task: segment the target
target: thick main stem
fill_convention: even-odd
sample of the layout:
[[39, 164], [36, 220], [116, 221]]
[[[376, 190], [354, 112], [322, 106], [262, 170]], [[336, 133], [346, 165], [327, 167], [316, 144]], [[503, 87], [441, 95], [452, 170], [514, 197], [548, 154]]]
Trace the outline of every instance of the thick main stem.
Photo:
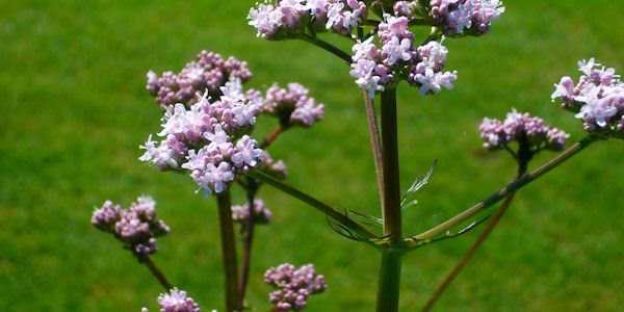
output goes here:
[[382, 250], [382, 258], [378, 283], [377, 312], [393, 312], [398, 311], [400, 290], [401, 260], [401, 253], [394, 248], [396, 244], [400, 244], [402, 237], [402, 223], [401, 218], [400, 195], [397, 120], [396, 89], [392, 88], [383, 92], [381, 96], [381, 117], [383, 180], [383, 202], [382, 209], [384, 224], [384, 234], [390, 238], [390, 247]]
[[383, 206], [384, 234], [390, 237], [392, 242], [396, 243], [401, 240], [402, 232], [402, 227], [400, 203], [400, 193], [398, 147], [397, 114], [396, 93], [396, 89], [388, 89], [381, 94], [381, 111], [382, 145], [383, 154], [382, 158], [383, 170]]
[[238, 272], [235, 237], [231, 209], [231, 196], [228, 189], [220, 194], [217, 194], [217, 198], [221, 235], [222, 260], [225, 274], [225, 286], [226, 312], [242, 311], [238, 297]]
[[383, 251], [382, 254], [378, 285], [377, 302], [377, 312], [391, 312], [399, 310], [400, 278], [401, 276], [401, 254], [397, 252], [387, 251]]

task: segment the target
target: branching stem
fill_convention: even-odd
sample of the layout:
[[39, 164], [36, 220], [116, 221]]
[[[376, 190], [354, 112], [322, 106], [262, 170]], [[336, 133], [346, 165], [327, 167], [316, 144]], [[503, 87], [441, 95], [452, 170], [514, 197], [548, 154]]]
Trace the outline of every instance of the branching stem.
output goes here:
[[331, 44], [316, 37], [307, 34], [303, 34], [299, 37], [303, 40], [313, 44], [332, 54], [333, 54], [349, 64], [351, 64], [352, 60], [350, 55], [345, 52], [337, 47]]
[[426, 231], [411, 238], [406, 242], [408, 246], [417, 244], [419, 241], [432, 239], [439, 235], [468, 220], [489, 207], [503, 199], [508, 195], [518, 190], [549, 172], [583, 150], [597, 139], [592, 136], [588, 136], [570, 147], [540, 167], [516, 180], [513, 181], [502, 188], [485, 199], [458, 214], [444, 222]]
[[346, 214], [311, 196], [302, 191], [295, 188], [283, 182], [278, 180], [267, 174], [258, 170], [256, 170], [249, 173], [248, 175], [256, 179], [274, 187], [295, 198], [315, 208], [327, 216], [354, 231], [362, 238], [371, 239], [375, 238], [375, 234], [371, 232], [360, 224], [349, 218]]
[[[468, 264], [474, 256], [479, 248], [483, 245], [510, 206], [515, 196], [515, 192], [511, 192], [505, 199], [501, 206], [487, 223], [484, 229], [473, 244], [445, 277], [438, 286], [423, 308], [423, 312], [431, 311], [435, 304], [452, 283]], [[519, 150], [516, 159], [518, 163], [518, 172], [516, 180], [520, 179], [526, 172], [528, 168], [528, 164], [534, 155], [531, 150], [531, 146], [526, 136], [522, 136], [519, 142]]]

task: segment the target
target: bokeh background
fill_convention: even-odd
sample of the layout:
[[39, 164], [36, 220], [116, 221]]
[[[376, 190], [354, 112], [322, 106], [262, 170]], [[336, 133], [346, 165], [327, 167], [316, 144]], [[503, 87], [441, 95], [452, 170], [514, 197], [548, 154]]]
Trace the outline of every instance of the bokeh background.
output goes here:
[[[0, 268], [0, 311], [138, 311], [143, 306], [153, 307], [160, 288], [146, 271], [116, 241], [89, 226], [92, 209], [108, 198], [126, 205], [142, 193], [156, 197], [160, 216], [173, 228], [171, 235], [160, 240], [156, 261], [175, 283], [195, 297], [205, 309], [222, 308], [222, 279], [215, 204], [195, 193], [195, 186], [188, 177], [160, 172], [138, 161], [140, 143], [159, 126], [160, 111], [144, 89], [145, 71], [178, 70], [202, 48], [246, 59], [256, 75], [250, 85], [265, 88], [273, 82], [298, 81], [310, 87], [314, 96], [327, 105], [326, 119], [311, 130], [291, 130], [274, 147], [272, 154], [287, 161], [290, 168], [289, 182], [335, 205], [377, 215], [375, 185], [360, 94], [342, 63], [312, 46], [296, 41], [272, 42], [257, 39], [244, 18], [253, 1], [86, 1], [0, 0]], [[434, 97], [421, 97], [415, 89], [400, 89], [400, 140], [402, 185], [407, 186], [415, 177], [425, 172], [435, 158], [440, 162], [432, 182], [419, 196], [419, 205], [406, 211], [405, 230], [411, 234], [439, 222], [486, 196], [513, 176], [513, 162], [505, 155], [484, 153], [475, 128], [483, 116], [502, 117], [511, 107], [535, 113], [573, 134], [572, 140], [582, 138], [581, 123], [549, 101], [553, 83], [566, 74], [576, 74], [576, 60], [595, 56], [604, 63], [624, 71], [624, 2], [610, 0], [506, 1], [507, 12], [486, 37], [447, 40], [450, 51], [448, 66], [459, 71], [460, 77], [455, 89]], [[624, 271], [622, 190], [624, 186], [624, 143], [616, 140], [599, 143], [521, 192], [509, 213], [470, 266], [452, 286], [438, 305], [438, 311], [618, 311], [624, 304]], [[378, 257], [369, 247], [338, 237], [316, 211], [268, 187], [261, 193], [275, 213], [274, 224], [258, 229], [249, 300], [255, 311], [268, 311], [267, 286], [261, 281], [265, 268], [287, 261], [299, 264], [313, 262], [329, 281], [328, 293], [311, 299], [309, 311], [371, 311], [375, 298]], [[477, 232], [462, 238], [433, 245], [409, 254], [405, 259], [401, 301], [402, 311], [417, 311], [438, 281], [476, 236]], [[534, 166], [553, 155], [541, 155]]]

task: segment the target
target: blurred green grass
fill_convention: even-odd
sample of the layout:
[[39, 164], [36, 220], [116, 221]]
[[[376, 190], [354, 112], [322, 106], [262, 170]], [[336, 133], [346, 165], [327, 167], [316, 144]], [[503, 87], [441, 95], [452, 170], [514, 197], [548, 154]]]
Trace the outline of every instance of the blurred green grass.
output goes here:
[[[282, 138], [272, 153], [286, 160], [290, 168], [290, 182], [335, 205], [375, 213], [376, 194], [361, 99], [344, 65], [315, 48], [299, 42], [269, 42], [257, 39], [243, 18], [253, 1], [80, 1], [0, 1], [0, 210], [0, 311], [137, 311], [144, 305], [153, 306], [160, 290], [145, 270], [114, 241], [91, 228], [89, 218], [93, 208], [107, 198], [127, 204], [141, 193], [153, 194], [158, 201], [160, 214], [174, 231], [159, 242], [160, 252], [155, 258], [176, 284], [188, 290], [206, 309], [221, 308], [222, 284], [214, 203], [194, 193], [194, 184], [186, 177], [160, 173], [137, 161], [139, 144], [158, 127], [160, 112], [143, 89], [146, 70], [176, 70], [203, 48], [248, 60], [256, 76], [252, 85], [259, 87], [296, 80], [306, 84], [327, 107], [327, 119], [314, 129], [293, 131]], [[574, 73], [576, 60], [593, 56], [611, 66], [624, 70], [624, 3], [610, 0], [525, 1], [507, 1], [507, 12], [487, 37], [447, 41], [450, 51], [449, 66], [461, 73], [455, 90], [424, 99], [413, 88], [400, 91], [401, 172], [403, 186], [427, 169], [434, 159], [440, 160], [433, 181], [419, 197], [420, 204], [407, 212], [405, 230], [412, 233], [443, 220], [493, 191], [513, 174], [513, 164], [503, 155], [483, 154], [475, 128], [482, 116], [501, 116], [511, 107], [536, 113], [581, 138], [580, 124], [548, 101], [553, 84], [561, 75]], [[616, 311], [624, 305], [621, 191], [623, 187], [622, 142], [608, 141], [594, 147], [520, 193], [512, 209], [474, 261], [438, 304], [439, 311], [562, 311], [577, 310]], [[275, 223], [258, 231], [249, 301], [257, 311], [266, 311], [268, 287], [262, 284], [262, 272], [270, 266], [287, 261], [299, 264], [313, 262], [329, 281], [329, 292], [311, 300], [309, 311], [372, 311], [375, 295], [378, 257], [367, 247], [339, 238], [329, 229], [324, 218], [311, 209], [267, 187], [261, 193], [275, 212]], [[401, 310], [416, 312], [436, 284], [477, 234], [423, 248], [405, 258]]]

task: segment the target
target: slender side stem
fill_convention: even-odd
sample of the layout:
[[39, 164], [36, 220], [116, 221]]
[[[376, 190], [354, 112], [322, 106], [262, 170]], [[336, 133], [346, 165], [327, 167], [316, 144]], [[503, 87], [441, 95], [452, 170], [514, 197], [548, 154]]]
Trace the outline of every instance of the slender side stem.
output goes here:
[[396, 93], [396, 89], [388, 89], [382, 93], [381, 113], [382, 141], [383, 155], [382, 159], [383, 169], [383, 206], [384, 234], [390, 237], [391, 242], [395, 243], [401, 241], [402, 231], [400, 200], [400, 193], [399, 172], [398, 149], [397, 116]]
[[258, 185], [254, 178], [248, 178], [248, 187], [246, 191], [246, 195], [248, 204], [248, 218], [245, 225], [245, 235], [243, 244], [241, 277], [239, 285], [239, 294], [240, 306], [243, 307], [248, 284], [251, 262], [251, 256], [253, 244], [255, 221], [255, 209], [254, 209], [256, 193], [257, 193]]
[[384, 312], [399, 311], [400, 280], [401, 274], [401, 254], [397, 252], [387, 251], [382, 252], [381, 265], [379, 275], [377, 299], [377, 312]]
[[[487, 223], [483, 231], [453, 268], [440, 283], [423, 308], [423, 312], [431, 311], [433, 307], [437, 302], [441, 296], [468, 264], [474, 256], [479, 248], [480, 248], [490, 235], [494, 229], [499, 223], [501, 219], [510, 206], [515, 196], [515, 192], [511, 192], [505, 199], [498, 210]], [[530, 144], [525, 138], [521, 140], [518, 162], [518, 174], [516, 178], [517, 179], [521, 178], [526, 172], [528, 168], [528, 162], [534, 156], [530, 151]]]
[[485, 199], [442, 223], [426, 231], [408, 239], [405, 243], [409, 246], [415, 244], [419, 241], [431, 239], [466, 221], [487, 208], [503, 199], [508, 195], [518, 190], [542, 176], [563, 163], [586, 148], [592, 143], [596, 141], [595, 137], [588, 136], [570, 147], [551, 160], [546, 163], [537, 169], [510, 183]]
[[431, 297], [430, 297], [422, 311], [425, 312], [431, 311], [433, 307], [441, 296], [455, 279], [467, 265], [480, 247], [489, 236], [507, 210], [514, 198], [514, 194], [513, 193], [507, 196], [499, 209], [488, 222], [483, 231], [474, 243], [470, 247], [457, 264], [453, 268], [437, 287]]
[[350, 55], [345, 52], [337, 47], [327, 42], [312, 36], [304, 34], [299, 37], [303, 40], [313, 44], [338, 57], [347, 63], [351, 65], [352, 60]]
[[136, 256], [140, 259], [138, 260], [147, 267], [152, 275], [155, 277], [165, 290], [169, 290], [173, 288], [173, 286], [162, 272], [156, 265], [153, 261], [150, 256]]
[[222, 259], [225, 273], [226, 307], [227, 312], [241, 311], [243, 307], [239, 306], [240, 302], [238, 298], [238, 272], [235, 237], [231, 209], [231, 196], [228, 189], [220, 194], [217, 194], [217, 199], [219, 216], [221, 233], [221, 239]]
[[384, 233], [390, 240], [390, 247], [382, 251], [382, 257], [378, 283], [377, 312], [398, 312], [400, 292], [401, 252], [392, 247], [402, 242], [402, 227], [400, 201], [399, 162], [398, 155], [397, 113], [396, 96], [396, 89], [392, 88], [383, 92], [381, 96], [381, 117], [383, 161], [383, 203], [382, 207], [384, 226]]
[[327, 216], [354, 231], [363, 238], [370, 239], [375, 237], [376, 235], [358, 223], [349, 218], [347, 215], [311, 196], [285, 183], [280, 181], [265, 173], [257, 170], [254, 170], [248, 174], [254, 178], [266, 183], [290, 195], [315, 208]]
[[280, 135], [284, 132], [285, 128], [281, 126], [279, 126], [276, 128], [266, 136], [260, 146], [260, 148], [265, 149], [269, 147]]
[[374, 99], [370, 97], [369, 93], [364, 89], [362, 92], [364, 98], [367, 121], [370, 142], [374, 161], [378, 191], [380, 200], [383, 200], [384, 196], [383, 194], [384, 190], [383, 161], [383, 157], [381, 147], [381, 142], [379, 129], [374, 104]]

